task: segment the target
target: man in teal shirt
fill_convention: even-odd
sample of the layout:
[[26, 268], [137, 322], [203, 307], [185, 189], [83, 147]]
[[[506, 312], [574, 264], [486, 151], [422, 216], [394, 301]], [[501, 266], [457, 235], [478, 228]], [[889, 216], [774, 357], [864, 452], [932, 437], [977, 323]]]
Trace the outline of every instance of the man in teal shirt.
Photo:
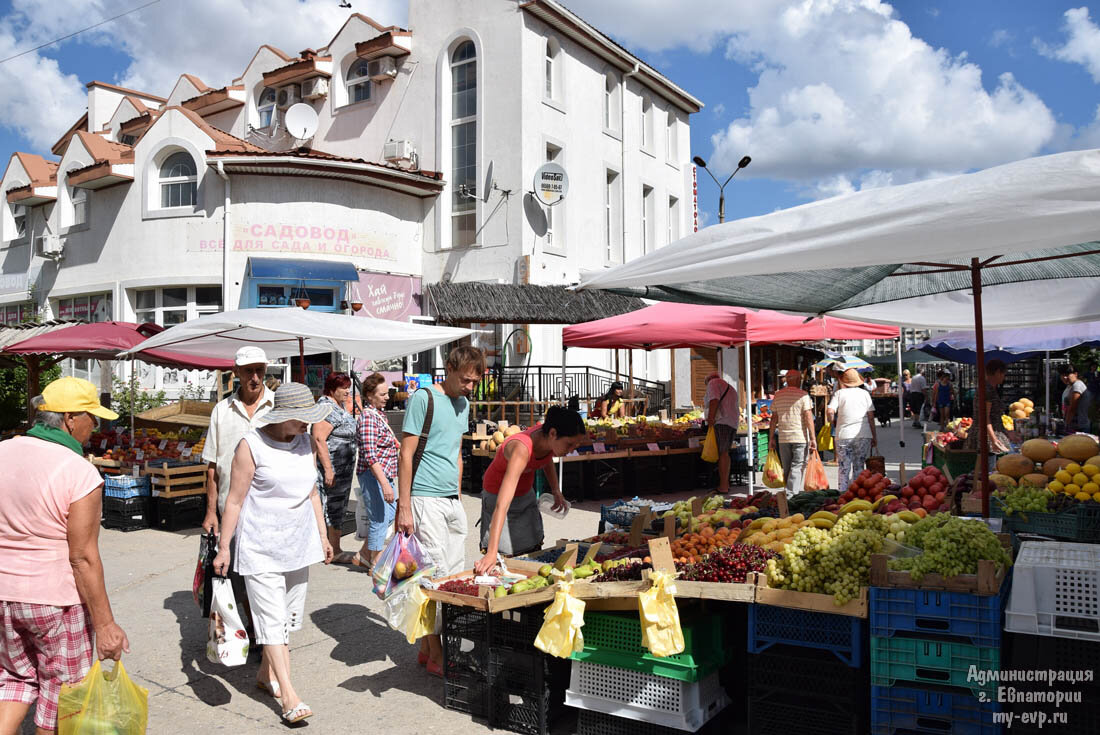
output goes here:
[[[447, 357], [444, 381], [425, 390], [419, 390], [410, 397], [402, 430], [399, 455], [396, 527], [398, 532], [415, 535], [434, 567], [435, 576], [441, 577], [457, 573], [465, 568], [464, 550], [468, 524], [461, 502], [461, 441], [469, 426], [469, 396], [484, 374], [486, 365], [484, 354], [480, 349], [464, 346], [453, 349]], [[442, 652], [440, 635], [422, 637], [419, 661], [433, 675], [442, 676]], [[414, 457], [422, 435], [426, 437], [423, 454], [414, 475]], [[432, 419], [429, 427], [424, 425], [430, 400], [432, 407]]]

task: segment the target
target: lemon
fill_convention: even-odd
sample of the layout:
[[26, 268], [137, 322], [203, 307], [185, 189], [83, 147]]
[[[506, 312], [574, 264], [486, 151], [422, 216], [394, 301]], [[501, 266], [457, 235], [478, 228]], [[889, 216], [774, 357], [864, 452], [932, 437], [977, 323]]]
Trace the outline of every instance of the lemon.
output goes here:
[[1090, 481], [1089, 480], [1088, 476], [1081, 472], [1078, 472], [1073, 475], [1073, 483], [1082, 486]]
[[1075, 493], [1075, 499], [1079, 501], [1086, 501], [1091, 500], [1092, 496], [1087, 493], [1083, 492]]
[[1056, 480], [1064, 485], [1067, 485], [1073, 482], [1073, 475], [1065, 470], [1060, 470], [1054, 476]]
[[1083, 492], [1091, 495], [1100, 492], [1100, 484], [1093, 482], [1088, 482], [1081, 487]]
[[1054, 493], [1059, 493], [1064, 491], [1065, 487], [1063, 483], [1056, 480], [1050, 482], [1047, 486], [1048, 490]]
[[1082, 467], [1082, 472], [1090, 478], [1092, 478], [1099, 474], [1100, 474], [1100, 467], [1091, 464], [1087, 464]]
[[1074, 496], [1081, 491], [1080, 486], [1071, 483], [1065, 485], [1064, 491], [1067, 495]]
[[1093, 501], [1100, 502], [1100, 492], [1096, 493], [1094, 493], [1092, 497]]
[[1064, 469], [1071, 474], [1075, 474], [1079, 473], [1083, 470], [1080, 465], [1076, 463], [1069, 463]]

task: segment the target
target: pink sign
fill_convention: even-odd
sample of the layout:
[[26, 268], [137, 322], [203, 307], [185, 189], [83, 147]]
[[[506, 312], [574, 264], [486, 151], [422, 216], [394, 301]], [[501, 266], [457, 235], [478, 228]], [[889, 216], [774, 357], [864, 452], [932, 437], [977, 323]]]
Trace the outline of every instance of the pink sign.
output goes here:
[[[409, 316], [419, 316], [421, 312], [419, 301], [421, 293], [421, 279], [417, 277], [362, 272], [357, 286], [359, 298], [364, 306], [357, 314], [361, 316], [398, 321], [408, 321]], [[349, 295], [349, 301], [357, 300], [354, 288]]]

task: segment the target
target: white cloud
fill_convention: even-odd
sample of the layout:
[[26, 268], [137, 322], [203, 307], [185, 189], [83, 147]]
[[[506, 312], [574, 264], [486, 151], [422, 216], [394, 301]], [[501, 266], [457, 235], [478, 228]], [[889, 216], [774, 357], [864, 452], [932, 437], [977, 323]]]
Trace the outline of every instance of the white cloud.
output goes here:
[[1064, 14], [1063, 29], [1067, 37], [1064, 43], [1058, 46], [1051, 46], [1039, 39], [1035, 39], [1034, 44], [1039, 53], [1047, 57], [1082, 65], [1088, 70], [1095, 82], [1100, 83], [1100, 28], [1091, 20], [1087, 6], [1068, 10]]
[[1011, 44], [1014, 40], [1015, 36], [1012, 32], [1006, 29], [995, 29], [991, 35], [989, 41], [989, 45], [996, 48]]
[[724, 104], [719, 102], [711, 107], [713, 115], [717, 118], [721, 118], [725, 114], [726, 108]]
[[[52, 144], [82, 113], [86, 105], [85, 89], [76, 75], [65, 74], [54, 60], [37, 54], [27, 54], [0, 65], [0, 87], [3, 91], [4, 110], [0, 124], [24, 137], [34, 148], [33, 152], [47, 152]], [[17, 42], [11, 32], [12, 24], [0, 21], [0, 58], [7, 58], [26, 48], [27, 44]], [[5, 154], [1, 165], [6, 165], [9, 156]]]
[[1011, 74], [1000, 74], [990, 90], [983, 87], [981, 67], [967, 60], [964, 48], [951, 52], [930, 47], [897, 18], [892, 7], [878, 0], [775, 0], [739, 4], [736, 11], [717, 12], [710, 0], [677, 3], [639, 2], [632, 0], [572, 0], [570, 6], [632, 47], [643, 49], [676, 47], [699, 48], [698, 23], [705, 17], [708, 30], [702, 39], [704, 48], [715, 36], [725, 40], [728, 59], [758, 73], [757, 84], [749, 89], [749, 109], [712, 137], [716, 166], [731, 169], [745, 153], [754, 159], [746, 174], [790, 180], [811, 197], [877, 185], [889, 175], [894, 183], [980, 168], [1038, 154], [1055, 133], [1056, 121], [1037, 94], [1021, 86]]

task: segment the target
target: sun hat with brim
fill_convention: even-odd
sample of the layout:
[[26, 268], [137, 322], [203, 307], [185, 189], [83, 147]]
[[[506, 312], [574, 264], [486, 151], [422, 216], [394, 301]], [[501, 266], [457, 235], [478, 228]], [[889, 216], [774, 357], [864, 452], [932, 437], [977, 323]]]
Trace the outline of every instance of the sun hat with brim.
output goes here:
[[86, 412], [107, 420], [115, 420], [119, 418], [118, 414], [100, 404], [97, 386], [89, 381], [73, 377], [63, 377], [48, 384], [42, 392], [43, 402], [37, 410], [59, 413], [77, 413]]
[[847, 368], [842, 374], [840, 378], [841, 384], [847, 387], [853, 387], [862, 386], [864, 382], [858, 371], [854, 368]]
[[331, 412], [333, 404], [329, 402], [321, 403], [316, 402], [310, 389], [301, 383], [292, 382], [281, 385], [274, 393], [274, 407], [259, 419], [259, 423], [268, 424], [278, 423], [291, 420], [296, 420], [311, 424], [325, 419]]

